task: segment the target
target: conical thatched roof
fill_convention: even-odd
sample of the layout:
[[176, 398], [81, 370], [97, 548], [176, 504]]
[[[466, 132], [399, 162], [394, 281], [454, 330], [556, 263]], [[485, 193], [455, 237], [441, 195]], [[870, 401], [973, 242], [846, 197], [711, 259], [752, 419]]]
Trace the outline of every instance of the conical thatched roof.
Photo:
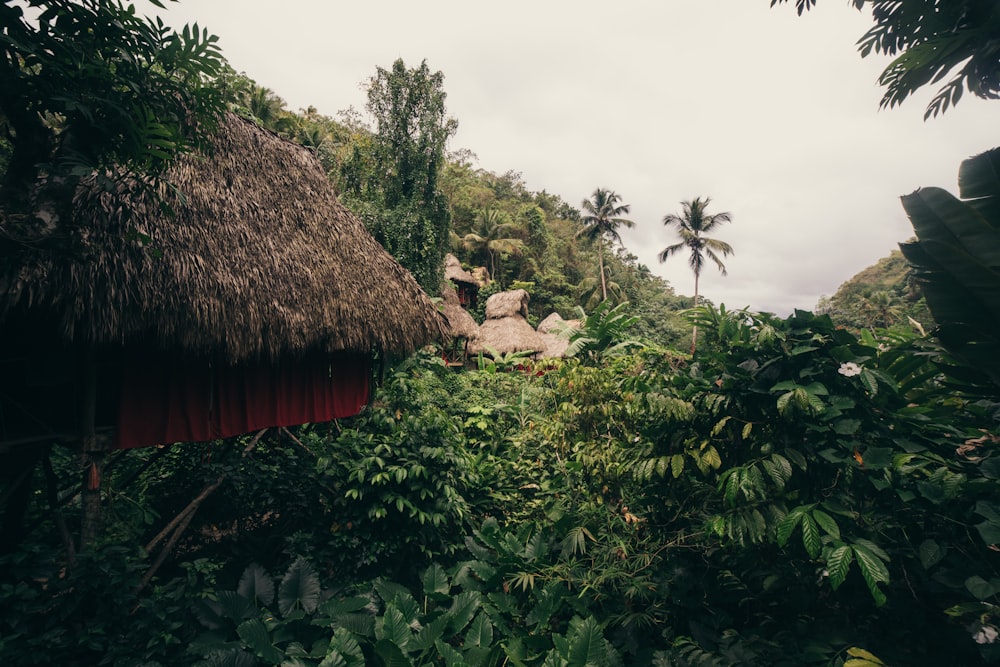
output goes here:
[[563, 358], [569, 345], [569, 338], [559, 332], [564, 328], [579, 328], [582, 323], [578, 320], [564, 320], [558, 313], [553, 312], [539, 323], [537, 330], [542, 340], [545, 344], [545, 348], [538, 354], [542, 358]]
[[488, 298], [486, 304], [486, 320], [480, 325], [478, 338], [470, 344], [470, 352], [476, 354], [480, 352], [489, 353], [491, 349], [503, 354], [524, 351], [539, 352], [545, 348], [544, 342], [539, 335], [526, 320], [529, 295], [524, 289], [496, 293]]
[[445, 270], [444, 274], [446, 278], [452, 281], [466, 283], [474, 285], [479, 285], [477, 279], [469, 272], [463, 269], [458, 259], [453, 254], [449, 253], [445, 257]]
[[196, 352], [217, 352], [234, 362], [255, 357], [272, 357], [318, 349], [407, 353], [441, 336], [443, 323], [439, 312], [413, 278], [367, 232], [362, 223], [339, 203], [317, 159], [308, 150], [229, 114], [221, 122], [208, 155], [194, 154], [180, 157], [164, 178], [177, 189], [160, 188], [163, 199], [177, 214], [170, 218], [149, 195], [131, 199], [132, 219], [122, 214], [121, 197], [100, 191], [93, 182], [76, 196], [77, 227], [69, 251], [25, 251], [16, 258], [0, 258], [0, 318], [25, 307], [54, 321], [65, 340], [122, 345], [131, 342]]
[[442, 301], [440, 308], [448, 323], [449, 331], [451, 339], [462, 338], [469, 340], [475, 339], [478, 335], [478, 326], [474, 318], [461, 306], [455, 286], [448, 280], [444, 280], [442, 286]]

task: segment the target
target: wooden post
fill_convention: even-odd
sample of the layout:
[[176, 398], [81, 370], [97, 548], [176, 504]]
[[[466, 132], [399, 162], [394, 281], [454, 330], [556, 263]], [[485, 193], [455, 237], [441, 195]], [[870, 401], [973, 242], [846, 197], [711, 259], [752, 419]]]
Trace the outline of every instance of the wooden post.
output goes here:
[[82, 471], [81, 502], [82, 517], [81, 522], [80, 551], [84, 550], [91, 546], [100, 533], [102, 524], [101, 492], [101, 482], [107, 455], [107, 443], [96, 434], [97, 368], [96, 352], [91, 346], [83, 352], [83, 362], [80, 375], [82, 392], [80, 408], [81, 465]]

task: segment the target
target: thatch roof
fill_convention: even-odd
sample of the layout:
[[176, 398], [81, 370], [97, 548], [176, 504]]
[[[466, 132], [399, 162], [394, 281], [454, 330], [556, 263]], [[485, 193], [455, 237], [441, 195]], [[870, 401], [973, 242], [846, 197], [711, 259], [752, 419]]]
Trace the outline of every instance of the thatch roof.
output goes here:
[[558, 313], [553, 312], [539, 323], [537, 330], [542, 340], [545, 344], [545, 348], [540, 352], [539, 357], [544, 358], [559, 358], [564, 357], [570, 341], [566, 335], [559, 333], [564, 327], [579, 328], [582, 323], [578, 320], [564, 320]]
[[447, 320], [451, 339], [457, 338], [474, 339], [478, 336], [478, 326], [474, 318], [461, 306], [455, 286], [449, 280], [444, 280], [442, 285], [440, 309]]
[[[318, 349], [407, 353], [441, 336], [443, 323], [439, 312], [414, 279], [368, 233], [361, 222], [340, 204], [317, 159], [306, 149], [229, 114], [221, 122], [208, 155], [196, 154], [179, 157], [164, 178], [178, 190], [160, 187], [160, 194], [177, 215], [168, 217], [150, 195], [132, 199], [130, 207], [121, 205], [121, 197], [102, 191], [93, 183], [77, 191], [75, 230], [68, 251], [38, 250], [0, 259], [0, 319], [25, 307], [54, 321], [63, 339], [96, 344], [140, 343], [164, 348], [220, 353], [234, 362], [255, 357], [271, 358]], [[121, 212], [132, 208], [132, 219]]]
[[463, 269], [458, 259], [453, 254], [449, 253], [445, 257], [445, 270], [444, 274], [446, 278], [452, 281], [466, 283], [474, 285], [479, 285], [477, 279], [469, 272]]
[[516, 316], [526, 320], [528, 313], [527, 305], [531, 296], [523, 289], [494, 293], [487, 299], [485, 312], [487, 320]]
[[503, 354], [524, 351], [538, 352], [544, 349], [545, 345], [542, 339], [526, 320], [529, 295], [524, 289], [495, 293], [486, 300], [486, 320], [480, 325], [478, 338], [470, 344], [470, 352], [474, 354], [481, 352], [488, 353], [491, 349]]

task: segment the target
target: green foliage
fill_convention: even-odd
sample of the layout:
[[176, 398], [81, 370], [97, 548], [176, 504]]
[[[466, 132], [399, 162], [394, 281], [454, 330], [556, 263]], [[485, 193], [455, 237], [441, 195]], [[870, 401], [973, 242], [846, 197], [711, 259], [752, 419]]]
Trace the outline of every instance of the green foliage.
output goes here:
[[576, 328], [563, 324], [562, 328], [556, 330], [557, 334], [569, 337], [569, 346], [566, 351], [566, 357], [583, 355], [593, 359], [598, 359], [605, 355], [612, 355], [639, 345], [637, 341], [625, 339], [626, 332], [638, 321], [638, 317], [626, 313], [629, 304], [623, 303], [612, 307], [610, 302], [604, 301], [588, 315], [582, 308], [577, 307], [577, 317], [581, 323], [580, 327]]
[[[965, 89], [979, 98], [994, 99], [1000, 94], [1000, 71], [997, 64], [998, 44], [996, 39], [998, 32], [994, 3], [989, 0], [956, 0], [945, 2], [934, 0], [849, 0], [859, 11], [870, 5], [875, 24], [857, 43], [862, 57], [877, 53], [895, 57], [881, 74], [879, 81], [886, 89], [880, 107], [894, 107], [925, 85], [938, 83], [956, 68], [958, 72], [936, 92], [925, 112], [925, 119], [943, 112], [960, 100]], [[817, 0], [794, 0], [799, 14], [815, 5]], [[772, 7], [788, 0], [771, 0]]]
[[438, 182], [445, 163], [446, 140], [457, 130], [457, 121], [446, 116], [442, 72], [432, 73], [425, 60], [418, 68], [407, 69], [402, 59], [397, 59], [390, 70], [379, 68], [369, 83], [367, 108], [376, 123], [369, 141], [356, 143], [342, 168], [342, 177], [348, 188], [347, 203], [353, 206], [363, 202], [375, 207], [369, 211], [362, 206], [360, 212], [374, 237], [411, 272], [426, 291], [434, 294], [439, 289], [444, 256], [448, 248], [451, 219], [447, 203]]
[[[4, 3], [0, 8], [0, 87], [5, 91], [0, 102], [0, 128], [11, 137], [12, 151], [4, 182], [3, 199], [16, 206], [24, 204], [26, 188], [33, 186], [41, 170], [75, 179], [96, 169], [112, 171], [120, 179], [128, 175], [157, 176], [177, 153], [189, 149], [211, 130], [211, 123], [223, 107], [222, 97], [211, 81], [223, 64], [216, 38], [196, 25], [175, 32], [158, 21], [138, 16], [135, 6], [106, 1], [32, 0], [26, 3]], [[71, 189], [59, 206], [68, 205]]]

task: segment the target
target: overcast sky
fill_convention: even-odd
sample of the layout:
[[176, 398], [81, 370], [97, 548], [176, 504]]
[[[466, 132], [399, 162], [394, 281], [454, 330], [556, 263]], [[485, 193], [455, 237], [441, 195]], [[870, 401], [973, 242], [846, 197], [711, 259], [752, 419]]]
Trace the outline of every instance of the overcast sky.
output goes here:
[[448, 114], [460, 123], [449, 149], [467, 148], [478, 156], [478, 166], [496, 173], [520, 171], [529, 190], [555, 193], [577, 208], [598, 186], [613, 189], [630, 205], [635, 228], [623, 233], [626, 248], [683, 294], [693, 294], [693, 278], [683, 255], [660, 264], [655, 255], [676, 238], [661, 222], [666, 213], [679, 212], [681, 200], [711, 196], [711, 212], [730, 211], [734, 220], [713, 234], [734, 246], [724, 278], [713, 267], [702, 272], [702, 293], [717, 303], [788, 315], [793, 308], [811, 308], [848, 278], [885, 255], [913, 233], [897, 198], [922, 186], [941, 186], [955, 192], [960, 161], [1000, 143], [992, 130], [1000, 103], [968, 98], [939, 118], [922, 121], [930, 90], [894, 109], [880, 111], [877, 78], [887, 60], [859, 57], [854, 44], [872, 24], [870, 17], [849, 7], [847, 0], [825, 0], [803, 17], [795, 16], [794, 3], [770, 9], [768, 0], [662, 0], [610, 2], [547, 0], [507, 0], [498, 4], [464, 0], [282, 0], [180, 0], [163, 15], [173, 27], [195, 22], [217, 35], [229, 64], [280, 95], [293, 111], [311, 105], [330, 117], [349, 107], [365, 108], [364, 82], [400, 57], [412, 68], [425, 58], [431, 70], [444, 72]]

